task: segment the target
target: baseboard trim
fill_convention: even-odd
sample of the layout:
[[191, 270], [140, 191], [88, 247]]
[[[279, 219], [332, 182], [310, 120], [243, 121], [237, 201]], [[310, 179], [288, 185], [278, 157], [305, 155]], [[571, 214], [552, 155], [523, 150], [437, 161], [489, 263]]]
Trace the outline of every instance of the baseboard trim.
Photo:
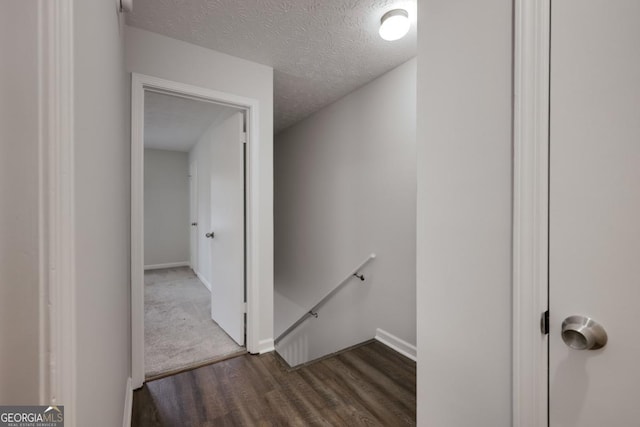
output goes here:
[[131, 427], [132, 412], [133, 398], [133, 394], [132, 379], [130, 376], [127, 380], [125, 392], [124, 410], [123, 419], [123, 427]]
[[258, 352], [259, 354], [263, 354], [269, 352], [274, 351], [275, 349], [274, 339], [270, 338], [271, 339], [260, 340], [258, 344]]
[[212, 285], [205, 279], [203, 275], [196, 271], [194, 271], [196, 275], [209, 291], [211, 292], [212, 288]]
[[375, 339], [385, 345], [399, 353], [409, 358], [414, 361], [417, 361], [417, 350], [416, 346], [412, 345], [401, 339], [383, 330], [378, 328], [376, 331]]
[[365, 346], [371, 343], [377, 341], [374, 339], [370, 339], [359, 343], [325, 355], [294, 366], [292, 367], [276, 349], [275, 353], [287, 371], [291, 372], [299, 369], [303, 367], [309, 366], [316, 363], [350, 351], [360, 347]]
[[161, 269], [170, 268], [190, 266], [190, 262], [188, 261], [183, 261], [185, 262], [180, 262], [166, 263], [160, 264], [146, 265], [144, 266], [144, 270], [150, 270]]

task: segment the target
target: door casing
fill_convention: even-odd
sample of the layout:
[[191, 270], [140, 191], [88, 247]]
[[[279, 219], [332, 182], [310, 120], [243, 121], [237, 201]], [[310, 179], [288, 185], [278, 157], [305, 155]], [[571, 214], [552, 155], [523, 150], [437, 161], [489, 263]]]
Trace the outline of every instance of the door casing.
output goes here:
[[549, 120], [550, 0], [515, 0], [514, 5], [514, 61], [513, 148], [513, 320], [512, 387], [513, 427], [542, 427], [548, 425], [548, 335], [542, 334], [540, 327], [541, 316], [548, 308], [548, 261], [549, 225], [548, 221], [549, 179]]
[[144, 91], [151, 91], [239, 108], [245, 110], [247, 140], [246, 144], [247, 150], [245, 183], [246, 189], [246, 238], [245, 278], [246, 284], [246, 350], [251, 353], [259, 353], [259, 309], [258, 246], [259, 224], [257, 210], [253, 207], [259, 205], [258, 177], [259, 121], [259, 105], [258, 100], [132, 72], [131, 101], [131, 262], [131, 363], [132, 385], [134, 389], [142, 387], [144, 380], [144, 250], [143, 220], [144, 210], [143, 198], [144, 166], [143, 162], [144, 148], [143, 138], [144, 128]]

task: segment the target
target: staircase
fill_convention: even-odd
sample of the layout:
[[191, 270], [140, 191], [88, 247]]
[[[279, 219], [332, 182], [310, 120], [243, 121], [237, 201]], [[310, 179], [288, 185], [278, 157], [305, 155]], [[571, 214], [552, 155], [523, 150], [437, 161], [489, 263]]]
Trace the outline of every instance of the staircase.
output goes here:
[[[359, 315], [356, 311], [350, 310], [345, 313], [344, 308], [345, 302], [353, 301], [353, 307], [360, 297], [359, 294], [366, 293], [367, 275], [366, 267], [377, 257], [372, 253], [351, 271], [325, 295], [314, 303], [304, 307], [281, 294], [275, 289], [275, 305], [278, 309], [275, 326], [277, 335], [275, 342], [276, 351], [292, 368], [312, 361], [368, 340], [372, 338], [370, 331], [361, 330], [350, 327], [356, 323], [336, 325], [334, 321], [338, 316], [343, 319]], [[342, 304], [335, 303], [338, 299]]]

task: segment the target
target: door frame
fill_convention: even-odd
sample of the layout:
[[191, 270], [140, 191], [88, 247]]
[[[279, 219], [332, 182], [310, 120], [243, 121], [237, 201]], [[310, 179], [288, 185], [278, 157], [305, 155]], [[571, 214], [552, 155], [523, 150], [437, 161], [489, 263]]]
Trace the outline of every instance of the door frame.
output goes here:
[[542, 333], [540, 327], [541, 315], [548, 309], [549, 203], [549, 120], [550, 24], [551, 0], [515, 0], [514, 16], [513, 149], [513, 301], [512, 405], [513, 427], [537, 427], [548, 426], [548, 336]]
[[33, 119], [37, 121], [39, 133], [38, 142], [38, 230], [39, 246], [37, 255], [39, 331], [38, 342], [39, 359], [38, 366], [38, 404], [65, 404], [65, 421], [69, 427], [76, 426], [77, 400], [77, 297], [75, 242], [75, 181], [74, 152], [76, 145], [74, 134], [75, 111], [74, 106], [74, 3], [70, 0], [62, 0], [54, 2], [39, 0], [37, 4], [38, 16], [38, 116]]
[[144, 382], [144, 236], [143, 232], [144, 216], [144, 145], [143, 141], [144, 125], [144, 94], [146, 90], [245, 109], [247, 141], [245, 206], [246, 204], [245, 266], [246, 300], [246, 348], [249, 353], [259, 353], [259, 339], [258, 260], [259, 218], [255, 207], [259, 206], [259, 185], [258, 164], [260, 143], [259, 138], [259, 101], [254, 99], [132, 72], [131, 85], [131, 282], [131, 327], [132, 351], [131, 355], [132, 383], [134, 389], [140, 388]]

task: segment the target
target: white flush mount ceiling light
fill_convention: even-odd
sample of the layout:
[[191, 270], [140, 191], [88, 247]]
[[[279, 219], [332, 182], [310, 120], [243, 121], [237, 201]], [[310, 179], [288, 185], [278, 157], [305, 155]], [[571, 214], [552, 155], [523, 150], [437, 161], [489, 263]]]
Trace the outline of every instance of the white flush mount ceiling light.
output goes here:
[[403, 9], [395, 9], [385, 13], [382, 17], [379, 32], [380, 35], [384, 40], [391, 41], [399, 40], [407, 34], [410, 28], [410, 22], [407, 11]]

